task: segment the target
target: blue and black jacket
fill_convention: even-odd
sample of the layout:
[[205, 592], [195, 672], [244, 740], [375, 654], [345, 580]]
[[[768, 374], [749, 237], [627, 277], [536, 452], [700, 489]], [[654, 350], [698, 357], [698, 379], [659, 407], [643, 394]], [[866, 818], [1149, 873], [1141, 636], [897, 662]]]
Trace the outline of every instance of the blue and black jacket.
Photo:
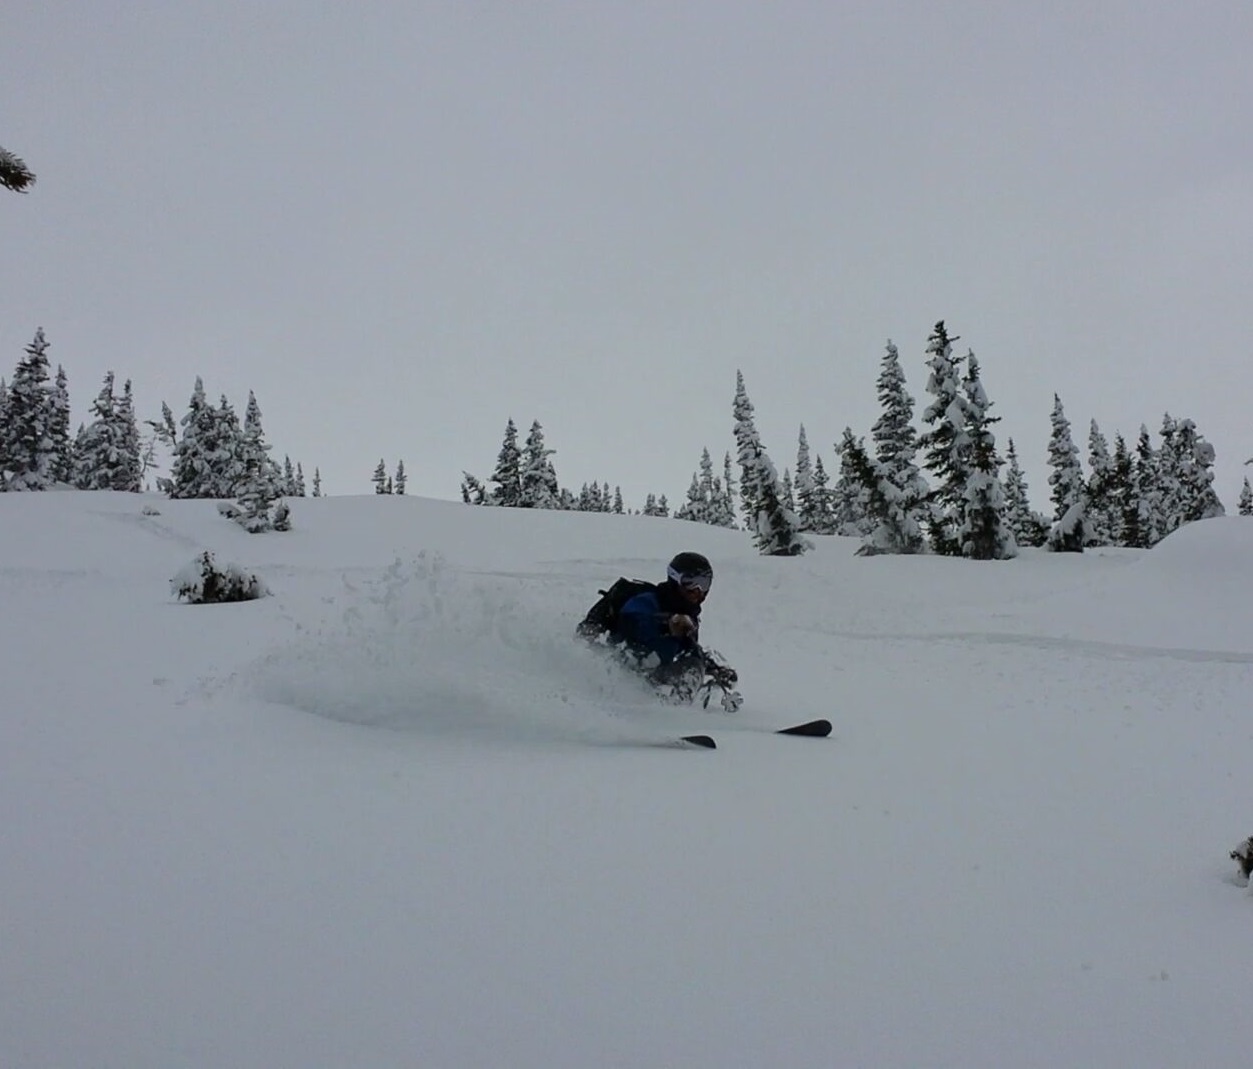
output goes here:
[[668, 628], [669, 617], [677, 613], [691, 617], [699, 627], [700, 605], [689, 602], [672, 580], [666, 580], [653, 590], [637, 594], [622, 605], [618, 615], [617, 632], [632, 651], [642, 658], [650, 654], [656, 654], [661, 664], [668, 664], [685, 651], [697, 649], [696, 635], [680, 638], [670, 634]]

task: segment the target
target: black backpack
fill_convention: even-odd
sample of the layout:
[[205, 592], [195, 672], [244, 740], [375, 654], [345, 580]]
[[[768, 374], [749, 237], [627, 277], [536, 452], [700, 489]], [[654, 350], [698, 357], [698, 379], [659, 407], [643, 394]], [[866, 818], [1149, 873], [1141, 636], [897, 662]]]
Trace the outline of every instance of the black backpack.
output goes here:
[[624, 641], [617, 631], [618, 617], [622, 606], [637, 594], [657, 590], [657, 584], [642, 580], [620, 577], [606, 590], [597, 591], [602, 596], [588, 611], [584, 619], [577, 625], [576, 634], [589, 641], [616, 644]]

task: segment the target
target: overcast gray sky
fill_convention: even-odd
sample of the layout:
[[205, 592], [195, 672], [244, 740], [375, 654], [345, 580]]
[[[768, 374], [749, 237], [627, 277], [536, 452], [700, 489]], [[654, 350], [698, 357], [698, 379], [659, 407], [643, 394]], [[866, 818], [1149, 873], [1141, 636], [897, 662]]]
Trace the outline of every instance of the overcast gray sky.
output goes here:
[[1005, 438], [1016, 439], [1037, 508], [1047, 504], [1045, 456], [1053, 392], [1060, 393], [1082, 451], [1093, 416], [1108, 436], [1158, 430], [1164, 411], [1193, 418], [1218, 451], [1218, 491], [1231, 512], [1253, 443], [1253, 6], [1248, 0], [984, 2], [622, 2], [302, 3], [9, 1], [0, 20], [0, 141], [39, 174], [30, 195], [0, 195], [0, 374], [7, 375], [40, 324], [69, 375], [77, 422], [109, 369], [134, 380], [141, 417], [157, 416], [162, 399], [181, 417], [197, 374], [240, 408], [255, 389], [275, 451], [321, 469], [327, 493], [367, 492], [377, 459], [406, 460], [412, 493], [456, 498], [463, 468], [488, 477], [507, 421], [543, 423], [562, 485], [607, 479], [637, 508], [650, 490], [680, 503], [703, 448], [730, 450], [735, 371], [742, 368], [763, 439], [778, 467], [794, 465], [798, 425], [828, 465], [843, 427], [866, 433], [878, 412], [874, 386], [886, 340], [895, 340], [921, 411], [925, 338], [940, 317], [976, 353]]

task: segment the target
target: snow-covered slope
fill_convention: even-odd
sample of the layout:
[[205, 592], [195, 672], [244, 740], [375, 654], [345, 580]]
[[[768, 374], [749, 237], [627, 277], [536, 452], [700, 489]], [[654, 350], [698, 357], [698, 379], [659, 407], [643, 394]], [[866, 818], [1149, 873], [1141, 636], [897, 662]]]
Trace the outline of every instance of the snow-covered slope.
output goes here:
[[[1253, 523], [1231, 518], [1186, 527], [1150, 553], [1025, 554], [1011, 563], [854, 557], [855, 542], [825, 538], [802, 559], [761, 559], [743, 535], [670, 520], [475, 508], [399, 496], [297, 500], [291, 534], [250, 536], [204, 503], [110, 494], [0, 495], [0, 917], [0, 1064], [6, 1066], [905, 1066], [1214, 1065], [1240, 1055], [1252, 900], [1225, 854], [1253, 829], [1248, 696], [1253, 690]], [[622, 573], [657, 578], [670, 554], [689, 547], [707, 553], [718, 571], [701, 636], [739, 667], [747, 705], [736, 717], [656, 706], [567, 637], [598, 589]], [[189, 606], [172, 600], [167, 581], [202, 548], [259, 571], [275, 596], [235, 606]], [[837, 723], [831, 740], [787, 740], [758, 729], [825, 715]], [[694, 729], [718, 736], [714, 754], [645, 746]]]

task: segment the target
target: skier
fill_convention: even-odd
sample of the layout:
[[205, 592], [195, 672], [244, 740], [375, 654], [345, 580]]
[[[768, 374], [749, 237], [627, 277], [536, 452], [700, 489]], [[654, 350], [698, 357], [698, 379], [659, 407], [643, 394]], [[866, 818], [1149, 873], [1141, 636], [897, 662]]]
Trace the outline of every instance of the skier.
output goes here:
[[675, 701], [692, 701], [703, 687], [707, 704], [713, 685], [723, 690], [722, 708], [732, 711], [740, 706], [740, 695], [732, 689], [737, 679], [735, 671], [698, 643], [700, 613], [712, 583], [712, 567], [707, 557], [695, 552], [680, 552], [668, 563], [666, 580], [659, 584], [621, 579], [604, 594], [577, 629], [579, 636], [623, 648], [625, 661], [645, 672], [648, 679]]

